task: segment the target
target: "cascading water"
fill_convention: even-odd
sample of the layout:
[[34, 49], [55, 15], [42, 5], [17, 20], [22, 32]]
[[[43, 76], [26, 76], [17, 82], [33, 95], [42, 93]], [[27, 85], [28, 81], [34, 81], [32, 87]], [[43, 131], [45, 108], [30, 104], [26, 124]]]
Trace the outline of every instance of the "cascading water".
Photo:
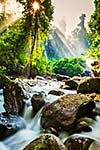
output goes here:
[[[0, 142], [0, 150], [23, 150], [23, 149], [25, 146], [26, 145], [37, 137], [42, 134], [43, 131], [40, 124], [41, 115], [42, 107], [39, 111], [35, 116], [36, 117], [32, 118], [32, 106], [30, 104], [30, 96], [28, 101], [29, 103], [27, 104], [26, 105], [24, 110], [23, 119], [25, 120], [26, 124], [26, 128], [24, 129], [22, 129], [13, 135]], [[45, 91], [47, 97], [45, 97], [45, 101], [51, 103], [59, 98], [58, 96], [48, 95], [48, 92], [53, 89], [59, 89], [61, 83], [60, 82], [52, 81], [54, 82], [49, 82], [48, 84], [44, 82], [43, 83], [39, 83], [35, 86], [32, 87], [32, 93], [30, 93], [31, 96], [33, 92], [34, 94], [34, 91]], [[84, 133], [82, 133], [79, 135], [88, 136], [93, 139], [95, 139], [95, 142], [91, 145], [89, 150], [100, 150], [100, 130], [99, 132], [100, 126], [100, 118], [98, 115], [95, 121], [92, 121], [91, 125], [93, 129], [92, 132]], [[4, 103], [3, 96], [3, 90], [0, 90], [0, 104], [1, 112], [4, 112], [3, 103]], [[60, 133], [59, 137], [60, 137], [63, 142], [65, 138], [68, 137], [67, 133]], [[62, 91], [66, 93], [64, 94], [74, 93], [75, 95], [76, 91], [64, 90]]]
[[93, 121], [93, 119], [91, 123], [92, 129], [92, 131], [87, 133], [83, 133], [83, 135], [89, 136], [91, 138], [95, 140], [96, 141], [92, 143], [89, 149], [90, 150], [100, 150], [100, 116], [98, 116], [97, 115], [96, 120]]
[[[26, 145], [31, 141], [35, 139], [35, 138], [41, 134], [40, 118], [41, 116], [41, 110], [35, 115], [34, 119], [31, 119], [31, 122], [26, 122], [26, 129], [23, 129], [17, 132], [17, 133], [3, 141], [4, 144], [8, 147], [9, 147], [9, 150], [22, 150], [25, 146]], [[30, 115], [31, 113], [31, 108], [30, 110]], [[5, 150], [7, 149], [3, 149], [1, 150]], [[28, 119], [24, 120], [27, 121], [27, 120]], [[28, 113], [29, 115], [29, 112]]]
[[0, 93], [0, 113], [5, 111], [3, 107], [4, 101], [3, 94], [3, 90], [1, 88]]

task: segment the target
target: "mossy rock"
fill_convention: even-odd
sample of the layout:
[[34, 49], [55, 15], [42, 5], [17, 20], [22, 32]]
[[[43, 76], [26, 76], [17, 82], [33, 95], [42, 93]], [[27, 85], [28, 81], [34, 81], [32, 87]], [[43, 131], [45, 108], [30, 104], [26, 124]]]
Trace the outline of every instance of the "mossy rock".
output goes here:
[[67, 148], [68, 146], [68, 150], [88, 150], [91, 144], [94, 140], [85, 136], [86, 137], [79, 135], [75, 134], [77, 135], [72, 135], [69, 137], [68, 138], [64, 143]]
[[50, 104], [43, 109], [41, 119], [41, 124], [44, 129], [51, 127], [55, 128], [57, 130], [64, 130], [68, 131], [75, 127], [77, 120], [83, 117], [92, 117], [93, 115], [93, 110], [95, 107], [95, 101], [94, 103], [93, 98], [88, 95], [84, 94], [67, 94], [69, 95], [65, 95], [51, 104]]
[[8, 114], [12, 114], [19, 115], [22, 111], [24, 104], [23, 99], [24, 101], [24, 93], [22, 88], [18, 82], [14, 80], [12, 80], [8, 78], [8, 80], [6, 80], [6, 81], [3, 88], [4, 102], [4, 107], [6, 111]]
[[100, 87], [99, 89], [100, 85], [100, 78], [98, 77], [94, 78], [89, 78], [85, 80], [81, 83], [80, 84], [77, 89], [77, 92], [80, 93], [95, 93], [100, 94]]
[[38, 138], [33, 141], [26, 146], [23, 150], [68, 150], [66, 146], [65, 148], [65, 146], [60, 140], [60, 139], [52, 134], [44, 134], [42, 135]]

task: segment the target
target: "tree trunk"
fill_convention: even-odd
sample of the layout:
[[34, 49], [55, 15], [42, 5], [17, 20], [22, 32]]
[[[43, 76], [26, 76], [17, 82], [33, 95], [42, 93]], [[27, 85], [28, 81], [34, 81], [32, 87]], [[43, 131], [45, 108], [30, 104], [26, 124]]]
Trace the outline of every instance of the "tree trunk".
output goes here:
[[36, 13], [36, 19], [33, 32], [32, 33], [33, 38], [32, 42], [31, 53], [30, 51], [29, 61], [27, 74], [27, 78], [29, 78], [29, 80], [32, 76], [32, 61], [33, 55], [32, 57], [34, 48], [35, 47], [36, 39], [38, 32], [38, 17]]

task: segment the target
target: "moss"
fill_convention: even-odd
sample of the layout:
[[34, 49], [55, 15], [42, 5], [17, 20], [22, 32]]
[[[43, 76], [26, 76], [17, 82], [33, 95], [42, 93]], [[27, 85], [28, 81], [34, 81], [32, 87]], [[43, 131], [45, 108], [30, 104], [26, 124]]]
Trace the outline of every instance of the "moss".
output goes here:
[[60, 150], [67, 150], [67, 149], [61, 141], [55, 136], [51, 134], [44, 134], [38, 138], [37, 139], [33, 141], [24, 148], [24, 150], [57, 150], [55, 149]]

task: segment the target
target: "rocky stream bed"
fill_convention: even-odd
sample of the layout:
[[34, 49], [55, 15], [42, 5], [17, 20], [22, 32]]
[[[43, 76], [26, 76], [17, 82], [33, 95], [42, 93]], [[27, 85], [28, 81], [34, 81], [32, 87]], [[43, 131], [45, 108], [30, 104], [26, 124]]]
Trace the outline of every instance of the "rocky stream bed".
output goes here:
[[70, 78], [66, 76], [57, 75], [55, 76], [48, 76], [40, 77], [42, 76], [37, 76], [33, 79], [28, 80], [23, 78], [17, 78], [12, 80], [5, 76], [0, 77], [0, 150], [61, 150], [100, 150], [100, 89], [100, 77], [76, 77]]

